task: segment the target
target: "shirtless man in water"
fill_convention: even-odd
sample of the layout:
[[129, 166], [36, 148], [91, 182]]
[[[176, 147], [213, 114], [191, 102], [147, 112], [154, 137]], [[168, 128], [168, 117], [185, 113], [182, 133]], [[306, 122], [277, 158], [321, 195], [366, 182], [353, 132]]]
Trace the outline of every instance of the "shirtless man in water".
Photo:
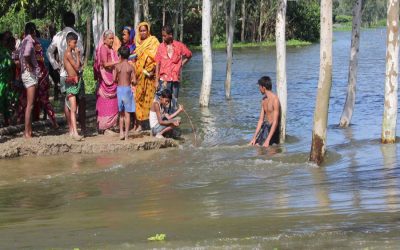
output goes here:
[[274, 143], [279, 144], [279, 128], [280, 108], [280, 104], [277, 95], [272, 92], [272, 83], [270, 77], [266, 76], [262, 76], [258, 81], [259, 89], [263, 97], [261, 104], [261, 111], [260, 116], [256, 130], [252, 140], [249, 144], [252, 145], [257, 145], [265, 147], [268, 147]]

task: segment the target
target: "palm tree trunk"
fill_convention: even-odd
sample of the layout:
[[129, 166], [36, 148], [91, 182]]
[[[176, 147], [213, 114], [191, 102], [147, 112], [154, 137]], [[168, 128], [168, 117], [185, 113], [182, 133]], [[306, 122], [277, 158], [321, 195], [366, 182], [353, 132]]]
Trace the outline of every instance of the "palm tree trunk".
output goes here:
[[262, 40], [262, 28], [264, 20], [263, 21], [264, 11], [263, 9], [264, 5], [264, 1], [262, 0], [260, 0], [260, 7], [259, 9], [260, 13], [259, 17], [258, 34], [258, 39], [260, 43]]
[[211, 27], [212, 23], [211, 12], [211, 0], [203, 0], [202, 7], [202, 43], [203, 65], [203, 76], [199, 102], [201, 107], [208, 107], [209, 103], [211, 89], [212, 79], [212, 60], [211, 37]]
[[349, 126], [351, 121], [355, 103], [355, 98], [357, 77], [358, 63], [358, 56], [360, 41], [360, 36], [362, 9], [362, 0], [356, 0], [356, 1], [353, 7], [352, 35], [349, 69], [348, 82], [347, 96], [343, 111], [340, 120], [339, 126], [343, 128]]
[[234, 32], [235, 20], [235, 0], [230, 0], [229, 26], [227, 41], [227, 60], [226, 71], [225, 90], [225, 94], [227, 100], [231, 99], [231, 87], [232, 67], [233, 47]]
[[398, 0], [388, 0], [387, 21], [387, 40], [386, 63], [385, 97], [384, 104], [384, 110], [382, 128], [382, 143], [394, 143], [396, 139], [396, 132], [398, 105], [398, 71], [399, 49], [399, 32], [398, 28], [399, 22], [399, 4]]
[[326, 135], [329, 104], [329, 100], [332, 82], [332, 39], [333, 35], [332, 30], [332, 0], [321, 0], [321, 14], [320, 18], [321, 25], [320, 29], [321, 34], [320, 43], [320, 68], [318, 85], [316, 103], [314, 115], [314, 121], [310, 156], [310, 160], [314, 162], [319, 166], [323, 161], [326, 149]]
[[241, 42], [245, 42], [245, 32], [246, 16], [246, 0], [242, 0], [242, 10], [241, 8], [242, 14], [241, 31]]
[[287, 0], [279, 0], [278, 5], [276, 23], [276, 40], [277, 62], [277, 92], [280, 103], [281, 111], [280, 116], [280, 143], [285, 143], [286, 127], [287, 101], [287, 89], [286, 66], [286, 36], [285, 38], [286, 30], [286, 16]]
[[166, 11], [165, 0], [163, 0], [162, 15], [162, 25], [165, 26], [166, 22]]

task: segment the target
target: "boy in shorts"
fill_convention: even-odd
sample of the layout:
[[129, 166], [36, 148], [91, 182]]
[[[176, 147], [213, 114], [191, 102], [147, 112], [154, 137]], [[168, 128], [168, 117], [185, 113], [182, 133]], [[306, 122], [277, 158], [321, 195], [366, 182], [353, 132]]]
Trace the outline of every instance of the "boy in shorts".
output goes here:
[[76, 117], [78, 108], [77, 101], [77, 97], [81, 90], [81, 78], [79, 73], [81, 68], [80, 56], [80, 52], [77, 47], [77, 43], [78, 37], [74, 32], [69, 32], [66, 37], [67, 46], [67, 50], [65, 52], [63, 60], [65, 69], [67, 73], [67, 78], [65, 82], [66, 90], [66, 100], [69, 104], [69, 107], [71, 112], [69, 124], [69, 133], [71, 137], [75, 140], [80, 141], [84, 138], [78, 134], [77, 130]]
[[[130, 51], [128, 47], [124, 46], [119, 49], [121, 61], [115, 66], [113, 73], [113, 81], [118, 83], [117, 90], [117, 94], [119, 114], [120, 136], [120, 140], [128, 140], [128, 135], [130, 123], [130, 113], [135, 113], [135, 102], [133, 94], [136, 83], [135, 71], [131, 64], [129, 64], [128, 60], [130, 55]], [[123, 129], [125, 124], [125, 130]]]

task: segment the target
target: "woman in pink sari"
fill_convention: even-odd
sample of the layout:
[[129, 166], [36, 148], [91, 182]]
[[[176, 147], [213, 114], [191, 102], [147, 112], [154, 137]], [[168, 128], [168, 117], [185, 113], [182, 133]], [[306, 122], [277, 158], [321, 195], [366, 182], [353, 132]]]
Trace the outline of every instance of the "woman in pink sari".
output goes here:
[[108, 30], [103, 33], [100, 39], [96, 52], [94, 66], [94, 72], [95, 78], [98, 82], [97, 99], [96, 107], [98, 128], [99, 132], [104, 132], [116, 126], [118, 117], [118, 104], [116, 90], [117, 92], [117, 84], [113, 82], [113, 74], [112, 74], [114, 67], [119, 61], [117, 51], [118, 47], [113, 49], [114, 37], [114, 32]]

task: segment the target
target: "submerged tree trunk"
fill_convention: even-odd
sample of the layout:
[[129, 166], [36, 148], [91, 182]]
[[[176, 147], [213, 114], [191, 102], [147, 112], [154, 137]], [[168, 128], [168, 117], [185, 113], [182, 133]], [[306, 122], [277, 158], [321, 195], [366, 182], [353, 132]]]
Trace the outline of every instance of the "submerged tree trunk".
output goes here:
[[246, 0], [242, 0], [242, 10], [241, 8], [242, 13], [241, 28], [241, 42], [245, 42], [245, 29], [246, 25], [245, 27], [246, 21]]
[[180, 0], [180, 34], [179, 39], [182, 43], [183, 42], [184, 28], [184, 19], [183, 4], [183, 0]]
[[108, 0], [103, 0], [103, 27], [104, 27], [103, 29], [104, 31], [109, 29], [108, 23], [109, 24], [108, 20], [109, 12], [109, 7]]
[[231, 99], [231, 85], [232, 67], [233, 47], [234, 32], [235, 24], [235, 0], [230, 0], [230, 7], [228, 32], [227, 43], [227, 60], [226, 71], [225, 90], [225, 94], [227, 100]]
[[144, 0], [142, 1], [143, 7], [143, 11], [144, 21], [147, 21], [145, 22], [149, 21], [149, 4], [148, 0]]
[[90, 54], [91, 50], [91, 16], [88, 16], [86, 22], [86, 47], [85, 52], [84, 65], [86, 66], [88, 63], [89, 58], [91, 53]]
[[399, 20], [399, 0], [388, 0], [387, 21], [387, 40], [386, 63], [385, 95], [384, 102], [384, 110], [382, 128], [382, 143], [394, 143], [396, 139], [396, 132], [398, 105], [398, 71], [399, 49], [399, 26], [398, 28]]
[[332, 0], [321, 0], [321, 25], [320, 29], [321, 34], [320, 41], [320, 68], [318, 86], [314, 116], [314, 122], [312, 136], [312, 142], [310, 156], [310, 160], [314, 162], [319, 166], [323, 161], [326, 149], [326, 135], [328, 114], [329, 104], [329, 100], [332, 82], [332, 5]]
[[139, 24], [141, 19], [141, 15], [140, 2], [139, 0], [134, 0], [134, 22], [135, 30]]
[[286, 66], [286, 36], [285, 38], [286, 30], [286, 18], [287, 0], [279, 0], [278, 5], [276, 23], [276, 42], [277, 64], [277, 92], [280, 103], [281, 110], [280, 119], [280, 143], [285, 143], [286, 127], [287, 101], [287, 89]]
[[348, 81], [348, 85], [346, 101], [344, 107], [340, 120], [339, 126], [343, 128], [349, 126], [351, 121], [355, 103], [355, 98], [357, 77], [358, 63], [358, 56], [360, 41], [360, 36], [362, 9], [362, 0], [356, 0], [353, 7], [352, 35], [351, 47], [349, 68]]
[[109, 29], [115, 33], [115, 0], [108, 0], [109, 2]]
[[203, 66], [203, 76], [199, 102], [201, 107], [206, 107], [209, 105], [209, 101], [211, 89], [212, 77], [212, 61], [211, 38], [211, 27], [212, 23], [211, 12], [211, 0], [203, 0], [202, 7], [202, 44]]

